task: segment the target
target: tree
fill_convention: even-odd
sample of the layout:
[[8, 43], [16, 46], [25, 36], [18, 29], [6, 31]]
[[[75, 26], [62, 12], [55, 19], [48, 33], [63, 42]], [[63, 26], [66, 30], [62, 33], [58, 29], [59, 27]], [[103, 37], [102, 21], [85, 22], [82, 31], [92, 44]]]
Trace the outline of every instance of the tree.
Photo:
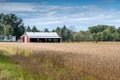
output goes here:
[[66, 41], [70, 42], [74, 40], [74, 32], [73, 31], [69, 29], [64, 25], [62, 28], [58, 27], [55, 29], [57, 30], [55, 30], [62, 39], [62, 41]]
[[27, 32], [31, 32], [32, 31], [30, 27], [28, 26], [26, 30]]
[[118, 27], [117, 31], [120, 35], [120, 27]]
[[14, 14], [5, 14], [7, 15], [3, 14], [0, 14], [0, 19], [3, 18], [2, 24], [6, 25], [10, 25], [12, 27], [13, 31], [13, 36], [16, 36], [17, 39], [20, 38], [21, 34], [22, 36], [24, 32], [19, 30], [21, 26], [25, 28], [23, 22], [24, 21], [20, 18], [19, 18]]
[[46, 28], [45, 27], [44, 32], [48, 32], [50, 31]]
[[61, 28], [59, 27], [57, 27], [55, 31], [56, 31], [59, 36], [61, 36]]
[[109, 33], [113, 33], [116, 32], [116, 28], [114, 26], [110, 26], [106, 29], [104, 30]]
[[83, 41], [92, 41], [93, 37], [88, 31], [81, 31], [74, 33], [74, 40], [78, 42]]
[[68, 30], [67, 33], [68, 38], [67, 39], [69, 40], [66, 40], [70, 42], [74, 40], [73, 37], [74, 39], [74, 34], [72, 30]]
[[68, 36], [67, 32], [68, 34], [68, 30], [66, 26], [64, 25], [62, 29], [61, 28], [61, 32], [60, 36], [61, 36], [63, 41], [67, 41]]
[[110, 26], [104, 25], [96, 25], [98, 26], [93, 26], [88, 28], [89, 32], [91, 33], [95, 33], [102, 32]]
[[4, 30], [3, 31], [3, 27], [1, 23], [0, 26], [0, 35], [2, 35]]
[[80, 32], [75, 32], [74, 35], [74, 41], [76, 42], [80, 42], [81, 40], [81, 34], [78, 33]]
[[38, 32], [39, 30], [35, 27], [37, 26], [33, 26], [32, 31], [33, 32]]
[[10, 37], [13, 33], [14, 32], [11, 26], [10, 25], [6, 25], [5, 31], [5, 35], [9, 38], [9, 35]]
[[19, 36], [21, 36], [21, 34], [24, 34], [25, 30], [24, 24], [23, 26], [22, 24], [19, 28]]

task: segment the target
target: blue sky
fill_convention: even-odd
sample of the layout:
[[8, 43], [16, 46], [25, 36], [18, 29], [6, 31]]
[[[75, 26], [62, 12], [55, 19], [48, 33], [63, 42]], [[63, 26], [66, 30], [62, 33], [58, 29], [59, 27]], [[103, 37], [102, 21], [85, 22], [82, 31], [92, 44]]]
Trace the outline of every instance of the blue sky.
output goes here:
[[63, 27], [61, 26], [65, 25], [69, 28], [71, 28], [78, 31], [81, 30], [87, 30], [88, 27], [100, 24], [111, 25], [118, 27], [120, 27], [120, 0], [0, 0], [0, 13], [4, 13], [7, 14], [12, 13], [17, 15], [18, 17], [23, 18], [23, 19], [25, 26], [29, 26], [27, 25], [33, 26], [37, 26], [37, 28], [43, 30], [41, 29], [47, 28], [51, 30], [56, 28], [58, 26]]

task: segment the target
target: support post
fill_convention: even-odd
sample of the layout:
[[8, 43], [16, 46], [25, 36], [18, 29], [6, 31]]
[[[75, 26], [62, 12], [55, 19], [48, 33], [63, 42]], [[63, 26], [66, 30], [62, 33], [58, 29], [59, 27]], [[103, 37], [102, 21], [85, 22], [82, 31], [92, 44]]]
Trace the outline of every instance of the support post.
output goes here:
[[47, 38], [45, 38], [45, 42], [47, 42]]

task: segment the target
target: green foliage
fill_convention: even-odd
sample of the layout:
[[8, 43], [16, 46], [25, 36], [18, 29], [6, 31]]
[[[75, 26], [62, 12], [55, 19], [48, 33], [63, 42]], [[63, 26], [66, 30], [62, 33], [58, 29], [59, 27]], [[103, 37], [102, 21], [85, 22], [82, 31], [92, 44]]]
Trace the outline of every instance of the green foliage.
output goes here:
[[98, 26], [89, 27], [88, 30], [90, 33], [91, 34], [93, 35], [93, 41], [119, 41], [120, 40], [120, 36], [119, 31], [120, 33], [120, 28], [117, 29], [113, 26], [103, 25], [96, 25]]
[[62, 41], [69, 42], [73, 41], [74, 37], [73, 39], [74, 35], [74, 32], [73, 31], [69, 29], [64, 25], [62, 28], [58, 27], [57, 28], [55, 31], [57, 32], [60, 37], [61, 35]]
[[32, 31], [30, 27], [28, 26], [26, 30], [27, 32], [31, 32]]
[[73, 31], [69, 29], [64, 25], [62, 28], [58, 27], [57, 27], [56, 31], [59, 35], [60, 37], [61, 35], [62, 41], [69, 42], [73, 41], [77, 42], [84, 41], [97, 41], [95, 42], [100, 41], [120, 41], [120, 27], [118, 27], [118, 29], [113, 26], [103, 25], [92, 26], [88, 28], [88, 31], [82, 31], [82, 30], [78, 32], [73, 32]]
[[14, 33], [12, 32], [14, 32], [12, 27], [10, 25], [6, 25], [6, 29], [5, 27], [6, 31], [5, 29], [6, 33], [7, 38], [8, 37]]
[[118, 27], [117, 31], [120, 35], [120, 27]]
[[38, 32], [39, 30], [35, 27], [37, 26], [33, 26], [32, 30], [30, 31], [34, 32]]
[[116, 28], [112, 26], [109, 26], [108, 28], [103, 31], [106, 31], [108, 33], [115, 33], [116, 32]]
[[[0, 15], [0, 19], [1, 19], [0, 23], [6, 25], [4, 26], [9, 26], [7, 25], [12, 26], [7, 28], [7, 29], [9, 33], [7, 33], [7, 37], [9, 34], [12, 34], [12, 36], [16, 36], [18, 40], [19, 37], [20, 39], [21, 34], [22, 36], [25, 30], [24, 23], [23, 25], [23, 21], [20, 17], [19, 19], [15, 14], [6, 14], [6, 15], [2, 13]], [[1, 33], [1, 29], [0, 31]]]
[[93, 39], [91, 38], [92, 36], [89, 32], [85, 31], [80, 31], [76, 33], [75, 32], [74, 41], [79, 41], [77, 42], [82, 41], [89, 41]]
[[24, 31], [25, 33], [25, 29], [24, 25], [21, 25], [19, 28], [19, 36], [23, 35]]
[[96, 25], [98, 26], [93, 26], [88, 28], [88, 29], [90, 33], [95, 33], [102, 32], [107, 28], [110, 26], [104, 25]]
[[4, 30], [3, 31], [3, 27], [1, 23], [0, 26], [0, 35], [2, 35]]
[[48, 32], [50, 31], [46, 28], [45, 27], [44, 32]]
[[61, 36], [63, 41], [67, 41], [66, 40], [68, 36], [67, 35], [67, 26], [66, 28], [65, 24], [61, 30]]

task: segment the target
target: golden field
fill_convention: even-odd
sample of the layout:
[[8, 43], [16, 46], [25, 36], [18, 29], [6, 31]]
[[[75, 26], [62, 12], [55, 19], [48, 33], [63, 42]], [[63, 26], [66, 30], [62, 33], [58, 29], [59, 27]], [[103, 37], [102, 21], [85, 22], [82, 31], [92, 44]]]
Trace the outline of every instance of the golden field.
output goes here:
[[[21, 66], [25, 68], [25, 71], [26, 69], [29, 74], [30, 72], [32, 76], [31, 80], [120, 80], [120, 43], [118, 42], [101, 42], [97, 43], [87, 42], [83, 42], [79, 43], [0, 43], [0, 50], [4, 52], [1, 53], [9, 56], [16, 62]], [[25, 80], [25, 78], [23, 76], [22, 78], [20, 77], [21, 80]], [[42, 76], [44, 78], [39, 78]], [[2, 78], [0, 78], [0, 79], [4, 79]], [[12, 79], [15, 80], [17, 79]], [[46, 66], [47, 64], [47, 68]]]

